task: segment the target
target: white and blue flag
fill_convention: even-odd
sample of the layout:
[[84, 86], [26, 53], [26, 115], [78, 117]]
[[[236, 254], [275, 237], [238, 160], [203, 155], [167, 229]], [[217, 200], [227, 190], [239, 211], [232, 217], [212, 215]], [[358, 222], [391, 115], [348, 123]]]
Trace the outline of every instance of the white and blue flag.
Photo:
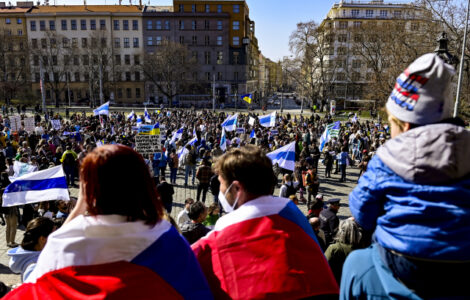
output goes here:
[[295, 165], [295, 142], [293, 142], [281, 148], [267, 154], [267, 157], [271, 159], [274, 166], [277, 163], [280, 167], [289, 170], [294, 171]]
[[109, 101], [105, 103], [104, 104], [97, 108], [93, 111], [95, 116], [100, 115], [109, 115]]
[[227, 119], [220, 125], [227, 131], [232, 131], [236, 130], [237, 126], [237, 123], [238, 113], [237, 114], [227, 117]]
[[226, 137], [225, 128], [222, 129], [222, 134], [220, 142], [220, 146], [221, 150], [223, 150], [225, 152], [227, 148], [227, 142]]
[[341, 125], [340, 121], [337, 121], [337, 122], [327, 125], [320, 139], [320, 152], [322, 152], [326, 144], [332, 137], [338, 137]]
[[147, 108], [145, 108], [144, 114], [144, 118], [146, 123], [152, 123], [152, 121], [149, 114], [147, 110]]
[[254, 129], [253, 128], [250, 134], [250, 138], [256, 138], [256, 134]]
[[186, 147], [182, 147], [178, 152], [178, 158], [180, 161], [182, 157], [188, 153], [190, 152], [188, 151], [190, 150], [186, 149]]
[[136, 123], [139, 128], [141, 126], [143, 122], [141, 116], [138, 116], [136, 120]]
[[8, 207], [52, 200], [70, 200], [66, 179], [61, 165], [51, 168], [36, 172], [29, 173], [23, 176], [17, 178], [10, 184], [6, 188], [3, 195], [3, 207]]
[[264, 127], [274, 127], [276, 122], [276, 111], [275, 111], [270, 114], [264, 116], [260, 116], [258, 117], [259, 119], [260, 125]]
[[170, 143], [174, 143], [176, 140], [181, 139], [182, 135], [183, 135], [184, 127], [181, 128], [175, 132], [174, 132], [172, 137], [170, 141]]
[[354, 123], [357, 123], [358, 121], [358, 117], [356, 112], [354, 115], [354, 116], [351, 121]]
[[129, 120], [129, 121], [133, 119], [135, 115], [135, 112], [132, 110], [127, 116], [127, 120]]

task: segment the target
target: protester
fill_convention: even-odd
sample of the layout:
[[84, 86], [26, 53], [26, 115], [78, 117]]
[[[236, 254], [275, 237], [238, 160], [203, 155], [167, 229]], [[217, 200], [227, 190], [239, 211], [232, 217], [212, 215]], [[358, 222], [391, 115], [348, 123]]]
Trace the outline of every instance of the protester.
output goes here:
[[166, 210], [168, 214], [170, 214], [172, 210], [173, 202], [174, 189], [172, 185], [172, 184], [167, 183], [165, 178], [164, 176], [160, 176], [159, 182], [160, 182], [157, 186], [157, 190], [159, 194], [164, 207]]
[[465, 129], [461, 120], [452, 117], [453, 100], [451, 91], [454, 69], [435, 54], [427, 54], [415, 60], [398, 78], [395, 87], [386, 104], [392, 139], [381, 146], [369, 162], [367, 170], [359, 180], [359, 184], [349, 196], [350, 211], [364, 231], [374, 232], [374, 244], [369, 248], [352, 252], [344, 264], [341, 286], [341, 299], [378, 297], [382, 298], [435, 299], [466, 299], [470, 297], [465, 273], [470, 266], [470, 244], [465, 237], [470, 236], [470, 188], [468, 151], [470, 143], [470, 132]]
[[280, 189], [279, 196], [279, 197], [288, 198], [292, 195], [296, 196], [295, 195], [297, 191], [298, 183], [299, 185], [298, 181], [292, 181], [292, 175], [288, 174], [285, 174], [283, 178], [283, 184]]
[[[94, 150], [86, 156], [81, 166], [79, 198], [77, 204], [62, 227], [50, 235], [34, 270], [25, 283], [7, 295], [6, 299], [48, 298], [54, 295], [60, 295], [63, 299], [85, 294], [89, 297], [98, 297], [147, 298], [157, 290], [161, 299], [187, 298], [211, 299], [212, 296], [195, 258], [186, 243], [171, 224], [162, 220], [163, 208], [152, 180], [142, 157], [131, 149], [121, 145], [105, 145]], [[176, 264], [179, 272], [173, 272]]]
[[328, 205], [328, 209], [321, 210], [319, 216], [321, 223], [321, 228], [325, 234], [327, 247], [331, 244], [338, 228], [339, 224], [339, 219], [337, 215], [340, 205], [340, 198], [332, 198], [327, 201]]
[[271, 160], [257, 147], [251, 145], [233, 149], [218, 159], [215, 167], [220, 183], [219, 201], [227, 214], [218, 220], [213, 231], [192, 246], [204, 272], [216, 299], [243, 299], [266, 298], [294, 299], [321, 296], [337, 297], [338, 287], [310, 225], [294, 203], [287, 199], [270, 196], [276, 183]]
[[197, 201], [190, 206], [188, 214], [190, 221], [185, 222], [180, 228], [183, 236], [184, 236], [190, 245], [196, 242], [201, 238], [207, 234], [211, 230], [202, 224], [206, 219], [208, 211], [203, 202]]
[[10, 258], [9, 268], [15, 273], [20, 273], [22, 282], [26, 280], [35, 267], [38, 258], [47, 241], [48, 236], [53, 232], [55, 226], [53, 221], [51, 219], [43, 217], [39, 217], [30, 221], [27, 226], [20, 246], [10, 250], [7, 253]]
[[321, 223], [319, 218], [317, 217], [311, 217], [310, 219], [309, 217], [309, 222], [316, 236], [322, 250], [323, 251], [325, 251], [327, 247], [325, 235], [323, 231], [320, 227]]
[[208, 209], [206, 218], [202, 225], [204, 225], [209, 228], [213, 228], [213, 227], [218, 219], [219, 219], [220, 213], [220, 211], [219, 204], [215, 202], [211, 204]]
[[191, 220], [188, 215], [190, 206], [194, 203], [194, 200], [191, 198], [187, 198], [185, 201], [184, 208], [179, 213], [176, 221], [179, 227], [180, 227], [185, 223], [190, 221]]
[[201, 201], [201, 192], [202, 194], [202, 202], [205, 203], [206, 195], [209, 188], [210, 180], [213, 175], [212, 169], [208, 160], [203, 158], [201, 166], [197, 169], [196, 176], [198, 180], [197, 193], [197, 201]]

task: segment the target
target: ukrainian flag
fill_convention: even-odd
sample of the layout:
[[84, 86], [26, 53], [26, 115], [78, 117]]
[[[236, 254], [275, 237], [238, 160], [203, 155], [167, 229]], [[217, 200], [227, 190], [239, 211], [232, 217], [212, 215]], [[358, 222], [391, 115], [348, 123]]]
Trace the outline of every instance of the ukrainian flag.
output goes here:
[[247, 103], [251, 104], [252, 100], [252, 94], [246, 94], [241, 96], [242, 100], [246, 101]]
[[160, 135], [160, 131], [159, 124], [158, 122], [154, 125], [153, 126], [153, 127], [151, 131], [150, 130], [150, 135]]
[[139, 128], [139, 135], [160, 135], [160, 131], [159, 124], [158, 122], [154, 125], [144, 125], [140, 127]]

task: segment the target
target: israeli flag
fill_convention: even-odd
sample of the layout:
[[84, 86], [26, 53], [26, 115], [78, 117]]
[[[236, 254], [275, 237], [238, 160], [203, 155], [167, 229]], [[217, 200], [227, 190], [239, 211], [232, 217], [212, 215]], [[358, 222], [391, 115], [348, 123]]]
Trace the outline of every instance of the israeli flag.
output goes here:
[[289, 170], [294, 171], [295, 165], [295, 142], [293, 142], [279, 149], [274, 151], [267, 154], [267, 157], [271, 159], [273, 164], [273, 165], [277, 163], [280, 167]]
[[250, 134], [250, 138], [256, 138], [256, 134], [254, 129], [253, 128]]
[[9, 185], [6, 188], [3, 195], [3, 207], [8, 207], [52, 200], [70, 200], [65, 175], [61, 166], [51, 168], [41, 171], [30, 173], [17, 178]]
[[232, 131], [236, 130], [237, 126], [237, 124], [238, 112], [237, 114], [230, 116], [220, 125], [227, 131]]
[[133, 119], [135, 115], [135, 112], [132, 110], [127, 116], [127, 120], [129, 120], [129, 121]]
[[264, 116], [260, 116], [258, 117], [259, 119], [260, 125], [264, 127], [274, 127], [276, 122], [276, 111], [275, 111], [272, 113]]
[[183, 127], [181, 128], [174, 133], [170, 141], [170, 143], [174, 143], [176, 140], [181, 139], [184, 129]]
[[150, 116], [147, 110], [147, 108], [145, 108], [144, 114], [144, 118], [146, 123], [152, 123]]
[[220, 142], [220, 148], [225, 152], [227, 148], [227, 142], [226, 137], [225, 128], [222, 129], [222, 134]]
[[93, 111], [95, 116], [100, 115], [109, 115], [109, 101], [99, 107]]

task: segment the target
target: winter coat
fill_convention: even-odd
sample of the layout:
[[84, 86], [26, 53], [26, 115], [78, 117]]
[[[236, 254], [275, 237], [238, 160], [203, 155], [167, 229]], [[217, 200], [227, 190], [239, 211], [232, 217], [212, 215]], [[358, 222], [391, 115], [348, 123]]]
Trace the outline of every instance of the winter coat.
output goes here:
[[22, 281], [25, 281], [32, 271], [33, 271], [39, 256], [41, 252], [39, 251], [33, 251], [25, 250], [21, 247], [15, 247], [17, 248], [10, 249], [7, 254], [10, 258], [9, 266], [13, 273], [21, 273], [22, 277]]

